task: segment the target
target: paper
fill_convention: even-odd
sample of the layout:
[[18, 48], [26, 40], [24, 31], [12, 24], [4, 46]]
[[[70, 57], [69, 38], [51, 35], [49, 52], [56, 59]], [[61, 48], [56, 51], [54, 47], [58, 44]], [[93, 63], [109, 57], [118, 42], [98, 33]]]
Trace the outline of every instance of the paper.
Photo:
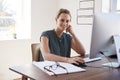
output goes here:
[[[62, 67], [59, 67], [59, 66], [56, 68], [54, 69], [54, 67], [50, 68], [49, 67], [52, 65], [53, 67], [56, 63], [54, 61], [41, 61], [41, 62], [33, 62], [33, 64], [48, 74], [48, 75], [55, 75], [55, 74], [58, 75], [58, 74], [66, 74], [68, 72], [68, 73], [73, 73], [73, 72], [81, 72], [81, 71], [86, 71], [85, 69], [78, 67], [68, 63], [64, 63], [64, 62], [58, 62], [62, 66], [67, 69], [63, 69]], [[43, 68], [45, 67], [50, 70], [50, 71], [48, 71]], [[51, 71], [53, 71], [51, 72]], [[53, 68], [53, 69], [52, 69]]]

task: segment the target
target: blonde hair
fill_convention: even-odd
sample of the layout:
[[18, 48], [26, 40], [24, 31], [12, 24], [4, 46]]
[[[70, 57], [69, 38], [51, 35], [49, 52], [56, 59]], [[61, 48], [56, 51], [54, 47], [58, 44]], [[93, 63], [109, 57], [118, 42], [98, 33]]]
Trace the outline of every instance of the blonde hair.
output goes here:
[[70, 17], [70, 22], [71, 20], [71, 14], [69, 10], [61, 8], [58, 12], [56, 18], [56, 19], [60, 17], [59, 16], [63, 13], [68, 14]]

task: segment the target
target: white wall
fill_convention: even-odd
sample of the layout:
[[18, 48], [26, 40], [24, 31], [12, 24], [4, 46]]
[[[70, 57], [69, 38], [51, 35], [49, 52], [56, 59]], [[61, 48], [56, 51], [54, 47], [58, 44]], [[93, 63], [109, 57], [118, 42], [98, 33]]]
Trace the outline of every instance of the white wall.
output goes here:
[[31, 28], [32, 35], [31, 33], [32, 37], [32, 42], [39, 42], [39, 39], [41, 32], [45, 31], [43, 30], [53, 29], [55, 26], [55, 18], [57, 6], [57, 0], [32, 0], [31, 4], [32, 2], [32, 8], [31, 6], [32, 9], [31, 14], [32, 14], [31, 18], [31, 22], [32, 30]]
[[[12, 80], [17, 77], [19, 77], [19, 75], [17, 73], [13, 72], [8, 69], [11, 66], [18, 65], [31, 63], [31, 51], [30, 44], [34, 42], [39, 42], [39, 38], [42, 31], [50, 29], [53, 29], [55, 26], [55, 18], [56, 12], [57, 12], [59, 8], [66, 8], [70, 10], [72, 14], [72, 24], [75, 30], [75, 32], [79, 32], [77, 33], [76, 33], [79, 38], [83, 43], [88, 53], [89, 51], [90, 46], [91, 30], [93, 28], [89, 27], [82, 27], [76, 24], [76, 11], [79, 7], [78, 8], [79, 2], [79, 0], [32, 0], [31, 5], [32, 5], [31, 10], [32, 11], [31, 16], [31, 35], [32, 39], [30, 41], [29, 39], [23, 40], [16, 40], [4, 41], [0, 41], [0, 55], [1, 53], [0, 60], [0, 80]], [[99, 0], [96, 0], [96, 4], [97, 3]], [[99, 8], [98, 4], [97, 7]], [[99, 11], [98, 8], [97, 10]]]
[[31, 58], [29, 57], [31, 57], [30, 46], [30, 40], [13, 40], [9, 41], [0, 41], [0, 80], [11, 80], [17, 76], [20, 76], [15, 73], [9, 70], [9, 67], [15, 65], [19, 65], [29, 63], [31, 62]]

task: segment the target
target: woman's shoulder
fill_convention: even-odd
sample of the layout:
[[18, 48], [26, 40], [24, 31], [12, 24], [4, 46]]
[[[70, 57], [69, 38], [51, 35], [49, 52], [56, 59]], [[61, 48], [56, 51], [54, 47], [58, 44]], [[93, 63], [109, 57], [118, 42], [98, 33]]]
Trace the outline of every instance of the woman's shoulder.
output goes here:
[[43, 33], [47, 33], [45, 34], [53, 32], [53, 30], [45, 30], [47, 31], [43, 31]]
[[64, 32], [63, 35], [66, 36], [72, 36], [68, 33]]
[[50, 37], [48, 36], [53, 35], [53, 30], [45, 30], [47, 31], [43, 31], [41, 35], [42, 36]]
[[64, 31], [63, 36], [69, 38], [67, 39], [72, 39], [72, 36], [68, 33], [65, 32]]

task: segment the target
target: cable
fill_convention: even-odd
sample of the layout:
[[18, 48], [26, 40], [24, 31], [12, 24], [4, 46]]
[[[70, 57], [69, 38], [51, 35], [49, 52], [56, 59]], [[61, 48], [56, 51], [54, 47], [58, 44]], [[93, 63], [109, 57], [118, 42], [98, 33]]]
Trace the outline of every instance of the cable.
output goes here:
[[[104, 55], [105, 54], [101, 51], [98, 52], [103, 55], [105, 57], [106, 57], [106, 58], [111, 64], [111, 66], [113, 66], [113, 65], [109, 58], [105, 55]], [[99, 66], [101, 67], [95, 66], [91, 66], [87, 65], [87, 67], [96, 68], [104, 68], [104, 66]], [[110, 68], [114, 69], [112, 68], [114, 67], [110, 67], [109, 68], [110, 71]]]
[[[105, 52], [99, 51], [100, 54], [102, 54], [110, 63], [111, 64], [111, 67], [109, 65], [108, 68], [109, 68], [109, 71], [111, 74], [115, 74], [113, 73], [113, 69], [115, 69], [114, 67], [112, 67], [113, 65], [110, 59], [109, 59], [109, 57], [107, 56], [104, 53]], [[113, 76], [111, 75], [111, 76]], [[111, 70], [112, 69], [112, 70]], [[112, 72], [111, 71], [112, 71]]]
[[[104, 52], [100, 51], [98, 52], [101, 54], [107, 59], [111, 66], [113, 66], [112, 62], [111, 61], [108, 57], [108, 56], [105, 55]], [[113, 67], [108, 66], [109, 68], [109, 72], [111, 68], [112, 70], [113, 68]]]

